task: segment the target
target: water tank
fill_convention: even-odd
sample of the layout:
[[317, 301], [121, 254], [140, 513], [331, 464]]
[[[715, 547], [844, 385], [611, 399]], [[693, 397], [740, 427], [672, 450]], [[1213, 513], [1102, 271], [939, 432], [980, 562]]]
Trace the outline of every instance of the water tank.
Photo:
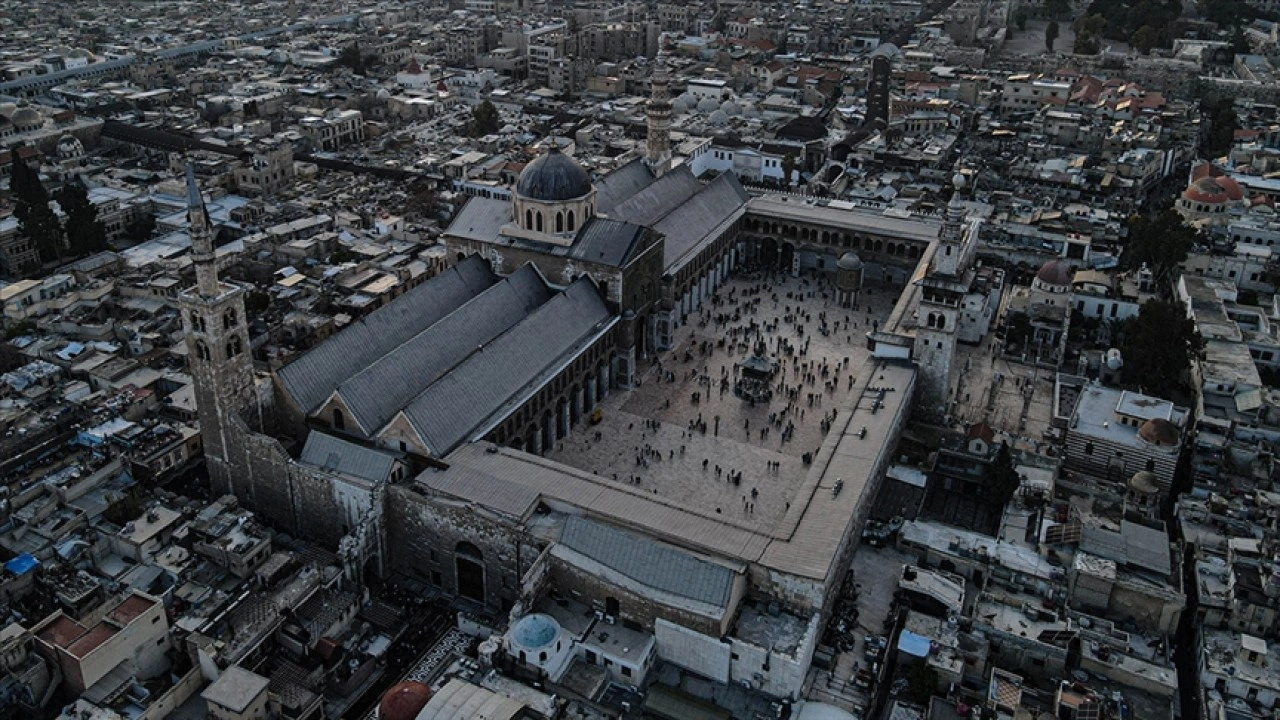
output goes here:
[[1120, 350], [1117, 348], [1112, 348], [1107, 351], [1105, 361], [1107, 368], [1112, 371], [1117, 371], [1123, 366], [1123, 362]]

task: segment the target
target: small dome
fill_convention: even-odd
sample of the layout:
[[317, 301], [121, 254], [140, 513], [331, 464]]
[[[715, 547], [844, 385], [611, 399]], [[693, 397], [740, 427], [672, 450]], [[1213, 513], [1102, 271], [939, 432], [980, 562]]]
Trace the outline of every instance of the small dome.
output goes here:
[[714, 125], [726, 125], [729, 121], [729, 116], [722, 110], [717, 110], [712, 112], [708, 119], [709, 122]]
[[837, 260], [837, 267], [839, 270], [854, 271], [863, 269], [864, 265], [859, 256], [853, 252], [846, 252]]
[[708, 113], [712, 113], [719, 109], [719, 104], [716, 100], [709, 98], [705, 98], [697, 102], [696, 108], [699, 112]]
[[383, 695], [379, 703], [378, 710], [379, 720], [416, 720], [417, 716], [427, 704], [432, 695], [430, 688], [420, 682], [406, 681], [397, 684], [388, 689]]
[[684, 100], [684, 96], [681, 96], [672, 101], [672, 111], [677, 114], [683, 114], [689, 112], [689, 103]]
[[559, 632], [558, 622], [546, 614], [530, 614], [520, 619], [513, 628], [511, 637], [514, 642], [527, 649], [537, 649], [545, 647], [554, 642]]
[[79, 58], [92, 60], [95, 56], [89, 51], [83, 48], [75, 48], [67, 54], [68, 58]]
[[43, 118], [39, 111], [29, 106], [17, 109], [13, 114], [10, 119], [14, 126], [21, 130], [25, 128], [37, 128], [43, 125]]
[[570, 200], [582, 197], [591, 192], [592, 188], [591, 178], [583, 168], [574, 160], [560, 151], [558, 147], [552, 146], [548, 151], [527, 165], [520, 175], [516, 185], [516, 193], [524, 198], [549, 202], [556, 202]]
[[84, 149], [80, 140], [73, 136], [69, 135], [64, 135], [59, 140], [57, 146], [57, 154], [61, 157], [66, 158], [79, 156], [84, 154]]
[[1155, 474], [1144, 470], [1136, 473], [1131, 477], [1128, 484], [1130, 489], [1138, 493], [1146, 495], [1152, 495], [1158, 492], [1159, 487], [1157, 478]]
[[71, 46], [64, 45], [60, 45], [54, 47], [51, 52], [54, 54], [64, 57], [66, 57], [71, 54], [72, 50]]
[[742, 112], [742, 108], [735, 102], [731, 100], [726, 100], [721, 104], [719, 109], [727, 115], [731, 117], [740, 115]]
[[5, 103], [0, 103], [0, 117], [9, 118], [17, 111], [18, 107], [17, 103], [7, 102]]
[[1054, 259], [1043, 264], [1037, 273], [1036, 279], [1047, 285], [1063, 287], [1071, 286], [1074, 273], [1071, 268], [1064, 260]]
[[1150, 444], [1163, 447], [1175, 446], [1179, 443], [1180, 432], [1174, 424], [1161, 418], [1153, 418], [1143, 423], [1138, 432], [1140, 438]]

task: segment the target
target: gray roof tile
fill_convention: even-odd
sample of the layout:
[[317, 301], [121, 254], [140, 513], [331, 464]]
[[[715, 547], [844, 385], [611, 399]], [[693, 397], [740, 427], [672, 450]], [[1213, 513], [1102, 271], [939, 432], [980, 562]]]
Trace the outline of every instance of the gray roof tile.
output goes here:
[[312, 431], [309, 435], [299, 458], [300, 462], [318, 467], [328, 471], [352, 476], [374, 482], [385, 481], [390, 475], [398, 456], [394, 454], [360, 445], [317, 431]]
[[409, 291], [388, 305], [359, 320], [282, 368], [277, 373], [283, 388], [304, 413], [310, 413], [326, 401], [340, 384], [454, 310], [498, 281], [486, 261], [476, 255], [461, 261], [438, 276]]
[[560, 539], [561, 544], [650, 587], [682, 597], [722, 607], [728, 606], [735, 574], [726, 567], [703, 560], [673, 547], [655, 542], [644, 537], [576, 516], [570, 516], [566, 520]]

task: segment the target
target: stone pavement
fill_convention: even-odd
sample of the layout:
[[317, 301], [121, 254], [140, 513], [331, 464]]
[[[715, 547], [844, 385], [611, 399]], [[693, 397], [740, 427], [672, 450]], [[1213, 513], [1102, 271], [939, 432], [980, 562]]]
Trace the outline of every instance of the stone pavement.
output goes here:
[[[864, 292], [858, 310], [840, 310], [830, 298], [830, 284], [811, 276], [746, 274], [730, 279], [719, 292], [676, 331], [675, 347], [641, 370], [639, 386], [632, 392], [614, 390], [602, 403], [603, 422], [579, 427], [546, 455], [557, 461], [670, 497], [703, 514], [720, 514], [750, 525], [779, 522], [807, 471], [802, 455], [817, 452], [825, 438], [824, 417], [846, 410], [853, 401], [849, 381], [868, 355], [865, 336], [873, 321], [884, 323], [899, 290], [877, 287]], [[754, 405], [732, 392], [736, 364], [750, 357], [757, 336], [769, 345], [769, 357], [779, 362], [772, 400]], [[789, 422], [793, 427], [789, 440], [782, 439]], [[819, 332], [825, 317], [827, 334]], [[739, 482], [729, 479], [741, 472]]]

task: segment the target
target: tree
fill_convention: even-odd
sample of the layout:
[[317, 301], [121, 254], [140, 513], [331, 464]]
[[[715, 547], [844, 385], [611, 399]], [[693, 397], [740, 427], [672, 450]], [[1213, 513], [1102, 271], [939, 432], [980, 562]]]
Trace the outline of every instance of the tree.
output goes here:
[[423, 217], [434, 217], [440, 210], [438, 196], [434, 189], [427, 187], [421, 187], [412, 192], [406, 203], [405, 208], [406, 213], [412, 216]]
[[36, 171], [28, 167], [22, 159], [15, 159], [10, 182], [10, 189], [15, 198], [14, 214], [19, 220], [19, 234], [28, 239], [37, 250], [43, 262], [62, 262], [64, 243], [62, 227], [49, 205], [49, 196]]
[[993, 510], [1002, 509], [1015, 495], [1021, 484], [1021, 479], [1015, 468], [1012, 453], [1006, 441], [1002, 442], [991, 463], [987, 468], [987, 490], [985, 498]]
[[1028, 14], [1025, 8], [1019, 7], [1014, 14], [1014, 21], [1016, 26], [1019, 31], [1024, 31], [1028, 20]]
[[1071, 11], [1071, 4], [1070, 0], [1046, 0], [1044, 4], [1044, 8], [1047, 15], [1051, 17], [1062, 17], [1068, 15]]
[[1203, 139], [1203, 152], [1210, 157], [1217, 157], [1227, 154], [1233, 145], [1235, 130], [1240, 127], [1232, 96], [1225, 96], [1214, 100], [1201, 102], [1202, 125], [1207, 125]]
[[795, 155], [791, 153], [786, 153], [781, 162], [781, 168], [783, 177], [782, 184], [786, 187], [790, 187], [796, 167], [796, 159]]
[[9, 343], [5, 342], [0, 342], [0, 373], [6, 373], [21, 367], [26, 364], [28, 360], [16, 347]]
[[1088, 32], [1083, 32], [1076, 35], [1073, 46], [1073, 53], [1081, 55], [1095, 55], [1099, 53], [1101, 49], [1097, 36]]
[[1137, 316], [1119, 324], [1120, 346], [1123, 358], [1122, 377], [1125, 383], [1138, 388], [1145, 394], [1166, 398], [1183, 387], [1185, 377], [1190, 368], [1191, 357], [1200, 350], [1202, 343], [1193, 323], [1181, 302], [1153, 299], [1143, 303]]
[[1128, 238], [1121, 256], [1122, 263], [1127, 269], [1136, 270], [1146, 265], [1153, 274], [1158, 283], [1165, 284], [1171, 282], [1180, 264], [1185, 261], [1188, 254], [1199, 238], [1198, 231], [1185, 223], [1181, 215], [1170, 206], [1153, 218], [1142, 215], [1131, 216], [1128, 223]]
[[106, 250], [106, 229], [97, 217], [97, 208], [89, 201], [87, 188], [80, 180], [76, 179], [64, 185], [57, 194], [57, 200], [66, 216], [64, 227], [71, 253], [78, 256]]
[[1059, 25], [1057, 21], [1051, 21], [1047, 26], [1045, 32], [1045, 45], [1047, 50], [1052, 52], [1054, 48], [1054, 43], [1059, 35], [1060, 29]]
[[340, 51], [335, 66], [348, 68], [357, 75], [364, 75], [371, 68], [378, 64], [378, 56], [363, 53], [358, 42], [353, 42]]
[[256, 317], [266, 311], [270, 307], [271, 298], [267, 293], [257, 289], [252, 289], [245, 295], [245, 307], [246, 313], [250, 316]]
[[1158, 35], [1156, 30], [1149, 25], [1144, 25], [1134, 32], [1128, 43], [1143, 55], [1148, 55], [1158, 42]]
[[470, 124], [470, 136], [475, 137], [482, 137], [497, 132], [500, 126], [500, 118], [497, 109], [489, 100], [485, 100], [474, 108], [472, 112], [472, 120]]
[[154, 234], [156, 226], [156, 221], [154, 216], [149, 213], [145, 213], [126, 224], [124, 231], [126, 238], [133, 243], [141, 243], [152, 238]]

